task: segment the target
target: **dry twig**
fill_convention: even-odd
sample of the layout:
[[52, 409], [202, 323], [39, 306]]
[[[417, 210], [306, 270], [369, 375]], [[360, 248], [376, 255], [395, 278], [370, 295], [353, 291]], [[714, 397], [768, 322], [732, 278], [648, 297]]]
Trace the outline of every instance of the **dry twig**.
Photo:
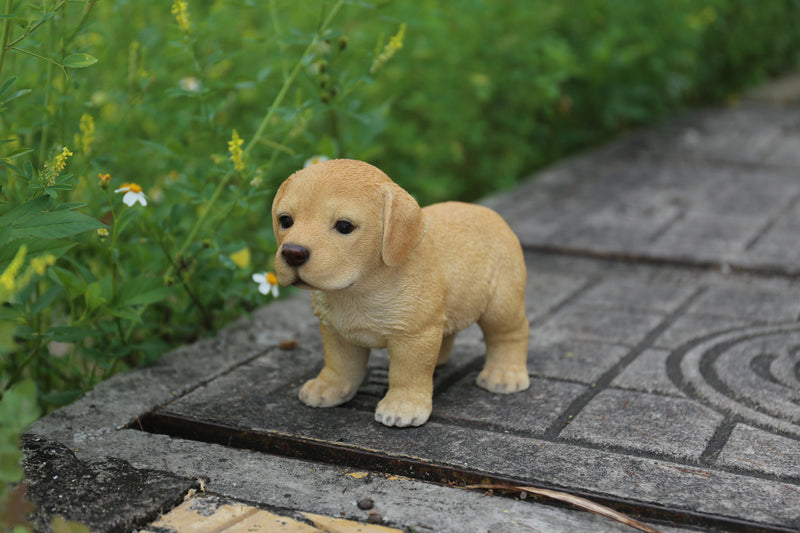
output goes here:
[[629, 517], [610, 508], [596, 503], [587, 499], [567, 493], [553, 490], [524, 486], [519, 486], [492, 484], [483, 484], [479, 485], [470, 485], [463, 488], [469, 489], [515, 491], [522, 493], [533, 494], [567, 503], [576, 507], [599, 515], [618, 522], [647, 533], [661, 533], [659, 530]]

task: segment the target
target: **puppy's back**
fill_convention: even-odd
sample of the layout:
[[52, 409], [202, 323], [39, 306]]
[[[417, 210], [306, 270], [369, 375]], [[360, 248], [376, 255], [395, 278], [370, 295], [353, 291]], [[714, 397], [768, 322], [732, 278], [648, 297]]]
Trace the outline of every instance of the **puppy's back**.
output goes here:
[[[448, 315], [454, 330], [458, 330], [475, 321], [487, 307], [492, 295], [512, 299], [524, 296], [526, 281], [526, 269], [523, 252], [519, 240], [501, 216], [487, 207], [459, 202], [445, 202], [427, 206], [423, 210], [428, 225], [426, 253], [435, 253], [445, 278]], [[514, 296], [513, 286], [521, 296]], [[497, 289], [501, 289], [502, 294], [497, 294]]]
[[512, 255], [515, 260], [522, 252], [519, 240], [502, 217], [491, 209], [480, 205], [457, 202], [442, 202], [422, 208], [428, 223], [428, 231], [436, 242], [440, 252], [446, 255], [453, 253], [459, 256], [473, 256], [477, 262], [492, 261], [492, 257]]

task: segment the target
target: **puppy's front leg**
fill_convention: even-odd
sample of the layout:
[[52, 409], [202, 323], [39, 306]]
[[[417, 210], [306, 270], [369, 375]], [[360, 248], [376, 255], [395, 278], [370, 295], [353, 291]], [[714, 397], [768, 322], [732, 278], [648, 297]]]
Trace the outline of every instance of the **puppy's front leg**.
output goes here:
[[299, 391], [299, 399], [308, 406], [315, 407], [332, 407], [346, 402], [354, 396], [365, 375], [368, 357], [370, 352], [369, 348], [354, 345], [321, 324], [320, 326], [325, 356], [324, 366], [317, 378], [307, 381]]
[[377, 406], [374, 419], [388, 426], [406, 427], [423, 425], [429, 417], [432, 409], [433, 375], [442, 340], [442, 328], [431, 328], [416, 337], [404, 337], [390, 340], [387, 347], [390, 355], [389, 380], [389, 388], [387, 393]]

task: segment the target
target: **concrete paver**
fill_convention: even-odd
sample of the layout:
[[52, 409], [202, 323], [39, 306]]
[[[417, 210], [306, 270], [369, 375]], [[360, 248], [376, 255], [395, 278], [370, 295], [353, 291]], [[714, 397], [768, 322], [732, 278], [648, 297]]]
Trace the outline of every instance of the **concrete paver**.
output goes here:
[[[800, 160], [800, 107], [783, 107], [749, 104], [722, 112], [693, 113], [660, 128], [637, 133], [590, 154], [568, 160], [548, 170], [537, 181], [512, 192], [486, 202], [505, 215], [526, 246], [535, 249], [622, 258], [633, 257], [655, 261], [685, 263], [782, 274], [797, 274], [799, 249], [792, 245], [791, 230], [800, 227], [798, 218], [800, 191], [797, 170]], [[528, 202], [517, 201], [523, 195]]]
[[[376, 350], [364, 383], [353, 401], [332, 409], [310, 409], [297, 400], [297, 388], [322, 367], [322, 347], [306, 293], [267, 307], [225, 329], [218, 336], [172, 352], [154, 366], [115, 377], [77, 401], [35, 423], [26, 442], [26, 468], [39, 502], [48, 503], [58, 488], [39, 473], [43, 448], [84, 469], [95, 487], [120, 476], [99, 475], [106, 461], [130, 471], [132, 510], [124, 522], [139, 528], [176, 504], [201, 482], [209, 498], [298, 519], [298, 512], [365, 522], [368, 515], [354, 503], [369, 495], [385, 526], [417, 531], [630, 530], [606, 519], [529, 498], [525, 501], [464, 491], [456, 486], [486, 481], [548, 487], [577, 494], [656, 523], [665, 532], [695, 527], [723, 531], [797, 531], [800, 524], [800, 200], [800, 107], [752, 101], [735, 108], [697, 111], [560, 163], [510, 192], [485, 200], [508, 220], [525, 246], [529, 275], [526, 305], [532, 328], [529, 352], [530, 390], [510, 396], [492, 394], [474, 386], [485, 348], [475, 326], [458, 335], [451, 360], [436, 372], [433, 416], [425, 426], [400, 430], [374, 423], [373, 410], [388, 386], [388, 355]], [[66, 505], [60, 512], [89, 520], [100, 531], [115, 530], [83, 503], [83, 512]], [[142, 486], [162, 486], [165, 495], [144, 498]], [[294, 350], [280, 349], [279, 342], [290, 337], [298, 343]]]

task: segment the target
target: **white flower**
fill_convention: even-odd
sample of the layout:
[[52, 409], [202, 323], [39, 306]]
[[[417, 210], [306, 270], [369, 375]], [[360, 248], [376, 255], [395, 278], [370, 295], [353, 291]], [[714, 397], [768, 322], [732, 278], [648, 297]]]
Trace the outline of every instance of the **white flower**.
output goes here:
[[277, 276], [271, 272], [266, 273], [256, 273], [252, 275], [252, 280], [259, 284], [258, 290], [262, 294], [266, 295], [271, 293], [273, 297], [277, 298], [279, 294], [279, 288]]
[[329, 158], [323, 155], [314, 155], [306, 160], [304, 163], [304, 168], [306, 168], [312, 165], [329, 160]]
[[202, 84], [200, 80], [194, 77], [185, 77], [180, 80], [180, 87], [184, 90], [188, 92], [198, 92], [202, 89]]
[[134, 183], [125, 183], [118, 189], [113, 192], [118, 193], [126, 193], [123, 197], [123, 202], [127, 205], [132, 207], [137, 201], [143, 206], [147, 206], [147, 201], [142, 189], [142, 187]]

